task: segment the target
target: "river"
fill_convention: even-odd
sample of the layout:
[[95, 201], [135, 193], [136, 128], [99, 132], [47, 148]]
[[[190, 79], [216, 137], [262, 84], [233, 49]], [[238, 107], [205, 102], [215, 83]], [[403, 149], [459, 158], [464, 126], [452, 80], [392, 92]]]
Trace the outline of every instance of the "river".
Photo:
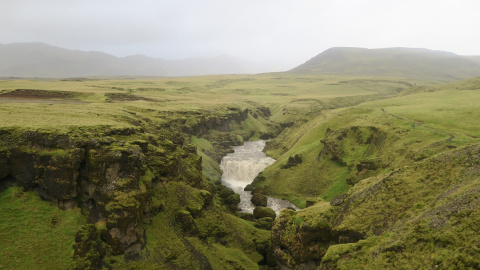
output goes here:
[[[250, 191], [244, 191], [245, 186], [251, 183], [257, 175], [267, 167], [274, 163], [276, 160], [267, 156], [263, 151], [266, 142], [262, 140], [254, 141], [245, 142], [244, 145], [233, 147], [234, 152], [230, 153], [223, 157], [220, 164], [220, 168], [223, 170], [222, 179], [222, 184], [230, 188], [235, 192], [239, 194], [241, 201], [238, 205], [242, 212], [252, 213], [255, 207], [250, 201], [252, 196]], [[272, 197], [268, 197], [267, 207], [273, 209], [278, 215], [281, 209], [289, 207], [298, 208], [288, 201]]]

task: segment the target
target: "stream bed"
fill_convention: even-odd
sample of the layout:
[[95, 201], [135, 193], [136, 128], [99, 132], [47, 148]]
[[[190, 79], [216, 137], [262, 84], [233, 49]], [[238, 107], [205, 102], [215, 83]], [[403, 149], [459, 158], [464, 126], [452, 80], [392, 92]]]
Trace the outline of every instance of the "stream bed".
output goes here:
[[[263, 151], [266, 142], [262, 140], [245, 142], [243, 146], [233, 146], [234, 152], [230, 153], [223, 157], [220, 164], [220, 168], [223, 170], [222, 179], [222, 184], [230, 188], [235, 192], [239, 194], [241, 201], [238, 206], [242, 212], [252, 213], [255, 207], [250, 201], [252, 196], [250, 191], [244, 191], [245, 186], [251, 183], [258, 174], [276, 161], [276, 160], [267, 156]], [[267, 207], [273, 209], [278, 215], [281, 209], [289, 207], [299, 209], [294, 205], [286, 200], [270, 197], [268, 197]]]

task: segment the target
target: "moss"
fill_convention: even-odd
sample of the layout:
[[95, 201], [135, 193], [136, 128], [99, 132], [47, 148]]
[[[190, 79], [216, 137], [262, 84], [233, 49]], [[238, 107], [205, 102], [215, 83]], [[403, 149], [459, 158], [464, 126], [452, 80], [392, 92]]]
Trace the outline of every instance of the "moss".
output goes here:
[[267, 206], [267, 202], [268, 200], [266, 196], [259, 193], [255, 193], [252, 195], [251, 202], [256, 206], [261, 206], [265, 207]]
[[98, 269], [101, 259], [101, 255], [98, 249], [99, 245], [98, 240], [98, 235], [97, 230], [95, 226], [91, 224], [88, 224], [81, 227], [75, 236], [74, 253], [73, 257], [74, 261], [73, 269]]
[[266, 207], [258, 206], [257, 208], [256, 206], [253, 212], [253, 215], [255, 219], [259, 219], [267, 217], [274, 219], [276, 218], [276, 213], [271, 209]]
[[178, 209], [175, 214], [175, 219], [176, 223], [181, 230], [188, 236], [194, 235], [197, 233], [197, 229], [196, 224], [190, 212], [184, 209]]
[[359, 246], [355, 243], [349, 243], [347, 244], [342, 244], [329, 246], [328, 250], [327, 251], [322, 259], [322, 263], [329, 262], [335, 262], [339, 260], [341, 255], [352, 252], [359, 248]]
[[269, 230], [271, 229], [273, 225], [274, 219], [270, 217], [264, 217], [256, 220], [254, 226], [261, 229]]

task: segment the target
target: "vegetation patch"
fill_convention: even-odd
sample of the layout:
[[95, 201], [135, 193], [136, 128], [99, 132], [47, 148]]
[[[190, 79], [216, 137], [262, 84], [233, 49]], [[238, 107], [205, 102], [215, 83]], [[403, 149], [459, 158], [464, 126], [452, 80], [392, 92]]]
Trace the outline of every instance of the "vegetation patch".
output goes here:
[[79, 209], [73, 210], [62, 210], [55, 206], [47, 202], [41, 200], [36, 192], [30, 191], [25, 191], [21, 188], [17, 187], [11, 187], [0, 193], [0, 237], [2, 240], [2, 245], [0, 245], [0, 264], [6, 269], [31, 269], [35, 268], [46, 269], [72, 269], [72, 264], [73, 244], [77, 230], [86, 222], [86, 218], [80, 213]]

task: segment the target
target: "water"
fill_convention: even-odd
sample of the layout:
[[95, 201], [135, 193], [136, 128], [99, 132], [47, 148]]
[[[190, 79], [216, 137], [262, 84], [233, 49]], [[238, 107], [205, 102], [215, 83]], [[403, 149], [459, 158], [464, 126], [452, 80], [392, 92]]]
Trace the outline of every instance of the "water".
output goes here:
[[[220, 164], [220, 168], [223, 170], [222, 179], [222, 184], [230, 188], [235, 192], [239, 194], [241, 201], [238, 205], [242, 212], [252, 213], [255, 207], [251, 202], [251, 192], [242, 190], [246, 187], [245, 186], [251, 183], [257, 175], [267, 167], [274, 163], [275, 159], [268, 157], [263, 151], [266, 141], [261, 140], [255, 141], [245, 142], [243, 146], [239, 146], [233, 147], [235, 153], [230, 153], [223, 157]], [[276, 198], [268, 197], [267, 207], [272, 208], [278, 215], [281, 209], [291, 207], [298, 209], [294, 205], [287, 201]]]

